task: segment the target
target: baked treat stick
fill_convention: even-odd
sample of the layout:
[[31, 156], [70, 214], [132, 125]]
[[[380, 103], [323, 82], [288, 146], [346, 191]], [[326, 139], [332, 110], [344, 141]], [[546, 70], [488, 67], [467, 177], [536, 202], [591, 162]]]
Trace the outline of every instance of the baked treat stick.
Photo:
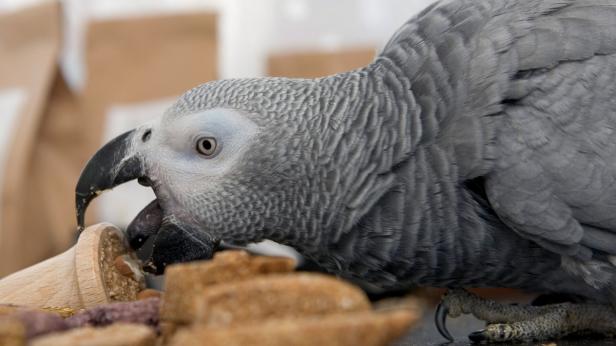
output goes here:
[[223, 326], [260, 321], [271, 318], [289, 318], [347, 312], [371, 311], [370, 301], [362, 290], [340, 279], [316, 273], [298, 273], [296, 274], [277, 274], [261, 276], [248, 280], [216, 285], [204, 290], [195, 300], [196, 315], [193, 323], [209, 327], [214, 326]]
[[5, 346], [25, 346], [27, 341], [26, 336], [26, 329], [22, 323], [17, 319], [4, 316], [0, 316], [0, 345]]
[[197, 324], [179, 331], [171, 339], [169, 346], [285, 346], [289, 345], [298, 346], [385, 346], [400, 338], [419, 317], [409, 310], [397, 310], [399, 311], [350, 313], [319, 316], [312, 316], [299, 318], [271, 319], [260, 322], [231, 326], [223, 328], [219, 327], [205, 328]]
[[151, 328], [138, 324], [132, 324], [118, 323], [109, 326], [100, 328], [88, 327], [76, 329], [67, 332], [50, 334], [32, 340], [29, 344], [31, 346], [86, 346], [154, 346], [156, 338], [155, 333]]
[[295, 261], [290, 258], [253, 256], [244, 251], [224, 251], [216, 254], [212, 260], [170, 265], [165, 271], [165, 291], [163, 295], [163, 302], [161, 308], [161, 320], [171, 322], [183, 324], [190, 323], [196, 314], [195, 310], [194, 299], [198, 296], [207, 288], [217, 284], [234, 282], [244, 280], [266, 274], [290, 272], [295, 268]]

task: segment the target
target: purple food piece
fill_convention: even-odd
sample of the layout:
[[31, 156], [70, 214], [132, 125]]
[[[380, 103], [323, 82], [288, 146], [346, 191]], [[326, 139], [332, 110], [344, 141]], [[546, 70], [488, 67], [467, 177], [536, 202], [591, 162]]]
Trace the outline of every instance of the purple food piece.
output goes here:
[[68, 329], [69, 327], [63, 318], [56, 314], [52, 313], [33, 310], [22, 310], [14, 313], [13, 316], [21, 321], [26, 330], [26, 336], [28, 339], [49, 333], [62, 331]]
[[156, 297], [137, 301], [116, 303], [95, 307], [78, 313], [70, 317], [65, 320], [70, 328], [74, 328], [86, 326], [103, 326], [118, 322], [134, 323], [147, 325], [156, 328], [158, 328], [160, 299]]

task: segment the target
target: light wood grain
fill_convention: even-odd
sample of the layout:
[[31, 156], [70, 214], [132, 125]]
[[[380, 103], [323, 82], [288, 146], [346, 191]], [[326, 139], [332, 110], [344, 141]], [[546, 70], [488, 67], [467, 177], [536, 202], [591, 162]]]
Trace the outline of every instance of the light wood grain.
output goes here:
[[105, 286], [101, 266], [102, 245], [105, 237], [118, 236], [123, 238], [122, 232], [113, 225], [106, 223], [101, 223], [87, 228], [82, 233], [76, 245], [63, 253], [32, 266], [10, 275], [0, 281], [0, 304], [13, 304], [35, 308], [58, 307], [68, 307], [74, 309], [86, 308], [110, 302], [108, 290]]

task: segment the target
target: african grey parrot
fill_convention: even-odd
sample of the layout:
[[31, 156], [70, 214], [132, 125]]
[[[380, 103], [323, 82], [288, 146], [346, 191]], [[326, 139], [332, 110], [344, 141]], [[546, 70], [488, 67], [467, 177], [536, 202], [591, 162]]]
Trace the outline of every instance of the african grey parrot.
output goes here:
[[[560, 292], [590, 298], [598, 315], [616, 319], [611, 306], [616, 306], [616, 85], [616, 0], [454, 0], [437, 2], [403, 25], [370, 65], [353, 71], [316, 79], [258, 78], [208, 82], [187, 92], [159, 119], [121, 135], [100, 149], [87, 164], [77, 185], [78, 220], [82, 227], [86, 205], [102, 191], [136, 178], [153, 189], [158, 198], [138, 215], [129, 231], [132, 246], [139, 247], [147, 237], [155, 238], [151, 264], [160, 273], [170, 263], [210, 257], [221, 241], [238, 245], [270, 239], [293, 247], [327, 271], [375, 289], [394, 290], [418, 285], [455, 288], [445, 301], [450, 311], [480, 313], [455, 302], [479, 299], [456, 290], [465, 287], [511, 287], [537, 292]], [[555, 335], [545, 330], [546, 316], [533, 316], [535, 322], [505, 317], [484, 318], [506, 323], [485, 331], [474, 339], [543, 338]], [[561, 331], [576, 329], [561, 323]]]

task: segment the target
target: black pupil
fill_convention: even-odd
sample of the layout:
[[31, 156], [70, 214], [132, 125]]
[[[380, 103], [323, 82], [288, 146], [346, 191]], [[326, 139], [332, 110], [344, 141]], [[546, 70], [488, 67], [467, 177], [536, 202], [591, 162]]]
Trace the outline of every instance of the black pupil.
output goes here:
[[204, 149], [207, 151], [211, 150], [212, 146], [212, 144], [210, 140], [204, 140], [203, 145]]

